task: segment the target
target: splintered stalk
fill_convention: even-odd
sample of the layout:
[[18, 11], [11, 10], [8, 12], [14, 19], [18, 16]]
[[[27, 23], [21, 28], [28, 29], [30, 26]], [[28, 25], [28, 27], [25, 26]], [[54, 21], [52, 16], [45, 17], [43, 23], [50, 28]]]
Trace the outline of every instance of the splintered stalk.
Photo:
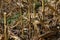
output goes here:
[[8, 39], [7, 35], [8, 37], [7, 32], [7, 28], [6, 23], [7, 25], [6, 18], [6, 13], [4, 13], [4, 40], [8, 40]]

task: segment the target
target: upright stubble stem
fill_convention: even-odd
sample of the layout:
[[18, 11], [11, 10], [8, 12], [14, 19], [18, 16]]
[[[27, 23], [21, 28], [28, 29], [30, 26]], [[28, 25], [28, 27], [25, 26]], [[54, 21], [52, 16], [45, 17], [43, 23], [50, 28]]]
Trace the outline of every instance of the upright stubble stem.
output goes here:
[[6, 17], [6, 13], [4, 13], [4, 40], [8, 40], [7, 35], [8, 37], [7, 32], [7, 28], [6, 23], [7, 25]]

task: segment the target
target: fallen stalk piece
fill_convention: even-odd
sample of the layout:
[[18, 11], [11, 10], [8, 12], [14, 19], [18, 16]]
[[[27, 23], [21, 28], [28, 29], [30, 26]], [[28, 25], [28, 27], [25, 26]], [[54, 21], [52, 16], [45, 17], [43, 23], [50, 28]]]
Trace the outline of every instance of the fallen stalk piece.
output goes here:
[[53, 31], [49, 31], [41, 35], [39, 35], [39, 38], [46, 38], [56, 34], [57, 33]]

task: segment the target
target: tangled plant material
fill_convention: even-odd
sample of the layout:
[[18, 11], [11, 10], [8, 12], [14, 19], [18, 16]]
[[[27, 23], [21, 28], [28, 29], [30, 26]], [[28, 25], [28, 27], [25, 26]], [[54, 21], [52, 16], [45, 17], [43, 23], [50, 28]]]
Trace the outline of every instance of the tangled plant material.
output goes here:
[[[60, 0], [0, 0], [0, 33], [1, 37], [0, 35], [0, 40], [59, 40], [60, 38]], [[4, 12], [6, 12], [6, 15], [4, 15]], [[6, 38], [7, 37], [9, 38]]]

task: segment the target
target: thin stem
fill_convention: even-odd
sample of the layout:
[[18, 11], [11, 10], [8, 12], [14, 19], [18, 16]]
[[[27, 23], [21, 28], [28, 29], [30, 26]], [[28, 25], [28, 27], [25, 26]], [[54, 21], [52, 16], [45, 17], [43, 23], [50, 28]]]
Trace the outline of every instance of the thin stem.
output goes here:
[[[20, 15], [21, 19], [21, 23], [22, 31], [22, 37], [24, 35], [23, 28], [24, 30], [23, 23], [23, 17], [21, 16], [23, 16], [21, 8], [21, 5], [20, 7], [20, 11], [21, 17]], [[23, 0], [19, 1], [22, 3]]]
[[31, 6], [31, 0], [28, 0], [29, 5], [28, 6], [28, 12], [29, 24], [29, 40], [30, 38], [30, 34], [31, 24], [30, 26], [31, 22], [31, 11], [30, 13], [31, 9], [30, 10]]
[[34, 14], [34, 18], [36, 16], [35, 5], [36, 2], [37, 4], [37, 0], [34, 0], [33, 10]]
[[44, 12], [44, 0], [42, 0], [42, 12]]
[[44, 20], [44, 8], [45, 4], [44, 6], [44, 0], [42, 0], [42, 11], [43, 17], [42, 15], [42, 20]]
[[8, 37], [7, 32], [7, 28], [6, 23], [7, 25], [6, 18], [6, 13], [4, 13], [4, 28], [5, 26], [4, 31], [4, 38], [5, 36], [4, 40], [8, 40], [8, 38], [7, 35]]

